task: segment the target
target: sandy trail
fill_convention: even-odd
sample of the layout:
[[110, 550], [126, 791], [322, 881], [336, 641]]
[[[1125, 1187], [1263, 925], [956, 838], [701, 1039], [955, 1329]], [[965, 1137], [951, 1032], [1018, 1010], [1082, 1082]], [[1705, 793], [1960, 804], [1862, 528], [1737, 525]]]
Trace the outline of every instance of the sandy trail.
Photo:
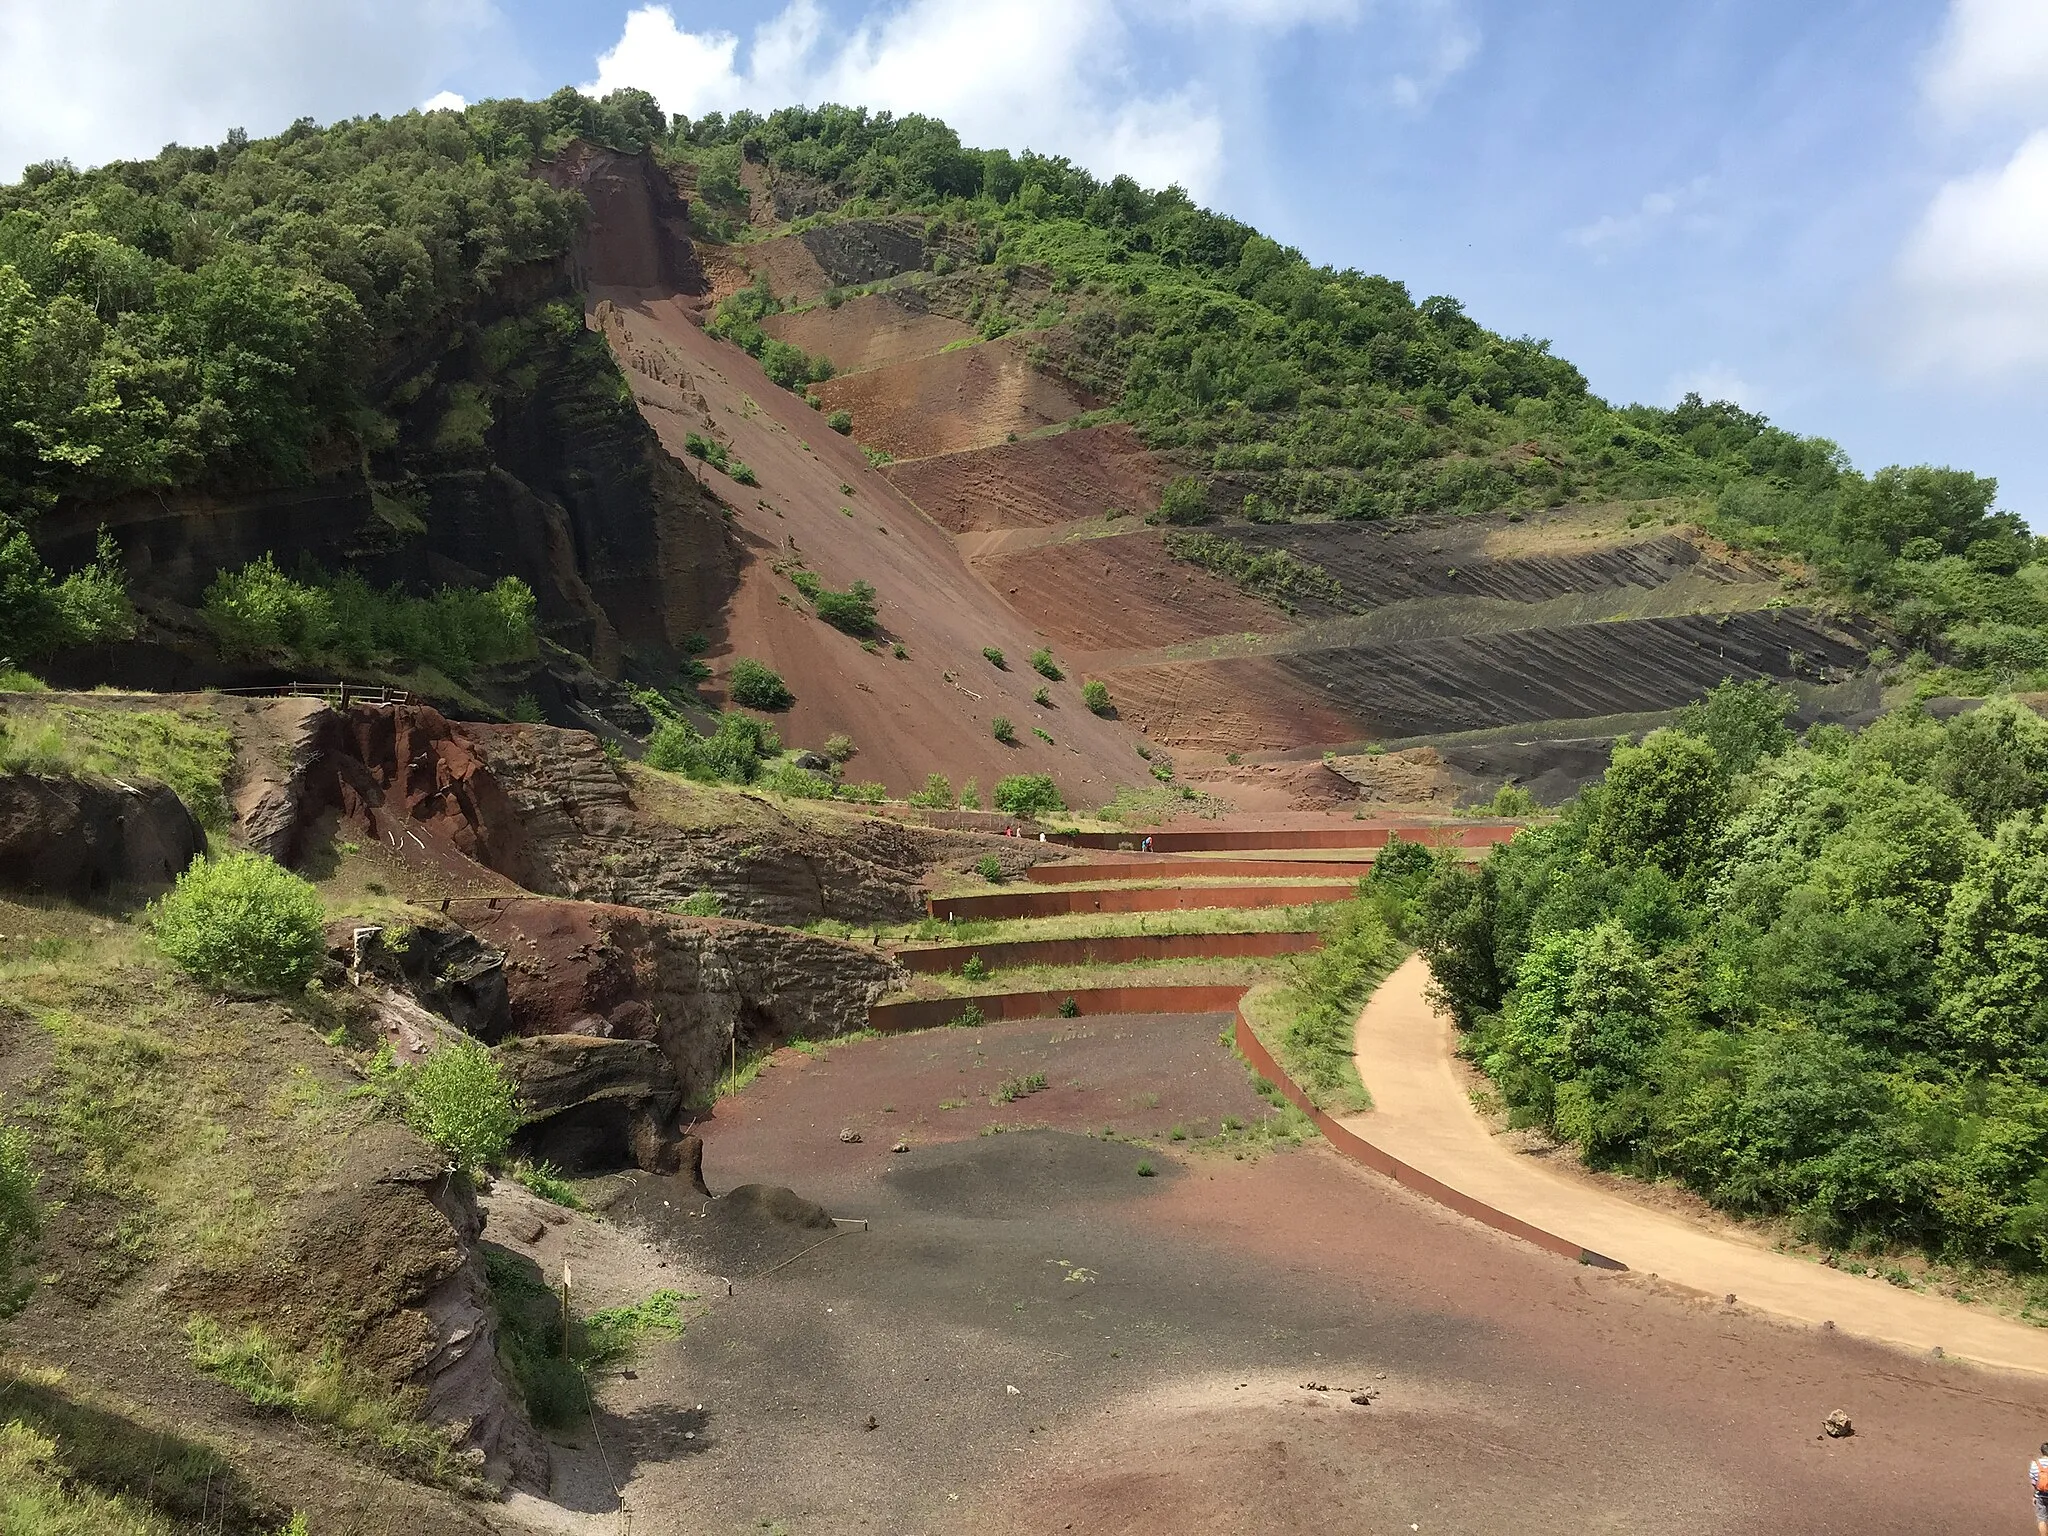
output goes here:
[[1613, 1195], [1517, 1151], [1494, 1135], [1472, 1106], [1454, 1056], [1454, 1023], [1427, 1001], [1428, 966], [1418, 954], [1398, 968], [1373, 995], [1357, 1022], [1355, 1059], [1375, 1107], [1342, 1123], [1391, 1155], [1468, 1195], [1643, 1272], [1713, 1295], [1734, 1293], [1741, 1303], [1795, 1322], [1817, 1325], [1825, 1321], [1856, 1336], [1923, 1353], [1933, 1348], [1990, 1365], [2048, 1373], [2048, 1334], [1933, 1296], [1898, 1289], [1879, 1279], [1854, 1276], [1772, 1251], [1740, 1230], [1711, 1228]]

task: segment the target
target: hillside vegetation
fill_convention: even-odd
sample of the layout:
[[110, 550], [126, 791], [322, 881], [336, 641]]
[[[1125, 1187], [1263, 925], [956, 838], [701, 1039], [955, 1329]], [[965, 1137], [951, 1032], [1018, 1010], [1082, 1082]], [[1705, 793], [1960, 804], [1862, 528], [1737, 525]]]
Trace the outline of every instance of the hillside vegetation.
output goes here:
[[1416, 901], [1416, 927], [1440, 989], [1517, 1124], [1543, 1126], [1598, 1164], [1679, 1179], [1729, 1210], [1792, 1215], [1811, 1238], [1830, 1244], [1901, 1242], [1954, 1258], [2048, 1265], [2048, 845], [2048, 724], [2018, 702], [2000, 699], [1944, 725], [1910, 708], [1854, 734], [1822, 725], [1796, 744], [1783, 722], [1790, 700], [1760, 683], [1724, 686], [1670, 728], [1618, 746], [1603, 782], [1579, 794], [1553, 825], [1524, 833], [1473, 870], [1444, 866]]
[[[408, 349], [488, 294], [509, 273], [569, 251], [583, 206], [530, 174], [538, 160], [575, 137], [690, 164], [697, 180], [699, 225], [725, 235], [748, 206], [739, 173], [747, 157], [828, 190], [836, 219], [909, 211], [924, 216], [935, 272], [970, 263], [991, 279], [974, 312], [983, 337], [1040, 332], [1033, 359], [1082, 383], [1200, 474], [1166, 498], [1168, 520], [1352, 518], [1542, 506], [1587, 499], [1684, 497], [1715, 532], [1808, 558], [1839, 598], [1889, 617], [1904, 640], [1959, 668], [1949, 686], [1980, 689], [2048, 673], [2048, 572], [2018, 517], [1994, 511], [1995, 482], [1960, 470], [1922, 468], [1859, 474], [1831, 442], [1795, 435], [1725, 402], [1613, 408], [1543, 341], [1489, 332], [1448, 295], [1416, 300], [1399, 280], [1320, 266], [1174, 189], [1097, 178], [1059, 157], [968, 149], [942, 122], [834, 106], [669, 122], [644, 92], [619, 92], [597, 103], [565, 89], [543, 103], [497, 101], [453, 111], [314, 126], [85, 171], [47, 163], [0, 192], [0, 388], [14, 404], [0, 441], [0, 538], [61, 496], [91, 498], [140, 489], [303, 478], [321, 456], [387, 447], [424, 375], [410, 376]], [[440, 433], [457, 449], [491, 419], [489, 388], [448, 397]], [[37, 638], [52, 644], [98, 637], [122, 622], [88, 615], [66, 626], [44, 613]], [[516, 364], [522, 321], [508, 316], [486, 339]], [[770, 299], [751, 290], [727, 325], [743, 335]], [[6, 605], [53, 601], [11, 578]]]

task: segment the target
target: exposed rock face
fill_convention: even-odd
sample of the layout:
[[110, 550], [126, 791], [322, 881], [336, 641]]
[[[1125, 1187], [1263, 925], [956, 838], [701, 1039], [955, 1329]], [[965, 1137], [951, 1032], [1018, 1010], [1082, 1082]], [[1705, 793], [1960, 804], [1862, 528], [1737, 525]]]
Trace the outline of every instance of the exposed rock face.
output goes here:
[[833, 284], [845, 286], [876, 281], [923, 267], [926, 255], [925, 242], [915, 221], [851, 220], [843, 223], [814, 227], [803, 232], [799, 238]]
[[348, 1142], [346, 1160], [295, 1205], [268, 1263], [231, 1273], [188, 1271], [172, 1287], [178, 1304], [228, 1319], [257, 1318], [274, 1334], [311, 1349], [334, 1339], [351, 1362], [387, 1381], [421, 1388], [426, 1419], [458, 1428], [463, 1443], [480, 1454], [486, 1478], [533, 1489], [547, 1487], [547, 1450], [502, 1380], [496, 1360], [496, 1325], [477, 1244], [483, 1220], [469, 1185], [449, 1177], [441, 1161], [401, 1124], [379, 1120], [365, 1125]]
[[581, 191], [591, 208], [578, 248], [576, 266], [579, 286], [595, 282], [627, 287], [663, 289], [690, 295], [703, 295], [709, 288], [689, 234], [689, 204], [671, 173], [646, 154], [626, 155], [577, 140], [539, 168], [540, 178], [559, 189]]
[[659, 1175], [684, 1175], [703, 1193], [701, 1140], [683, 1130], [684, 1095], [660, 1047], [651, 1040], [602, 1038], [583, 1035], [550, 1035], [508, 1041], [499, 1050], [499, 1060], [517, 1085], [526, 1122], [515, 1139], [515, 1148], [525, 1156], [571, 1173], [600, 1173], [631, 1166]]
[[132, 785], [96, 778], [54, 777], [18, 773], [0, 775], [0, 888], [79, 901], [120, 889], [151, 892], [167, 887], [205, 848], [205, 832], [172, 789], [147, 781]]
[[513, 1032], [520, 1036], [575, 1034], [658, 1044], [686, 1104], [708, 1102], [736, 1044], [747, 1051], [797, 1038], [825, 1039], [865, 1026], [869, 1004], [902, 979], [893, 962], [865, 947], [735, 921], [666, 916], [632, 908], [536, 899], [457, 901], [451, 914], [506, 955]]
[[461, 928], [424, 923], [395, 931], [377, 927], [356, 929], [351, 935], [346, 960], [358, 980], [369, 977], [403, 985], [420, 1004], [450, 1021], [463, 1032], [482, 1038], [497, 1038], [510, 1028], [509, 995], [503, 955]]

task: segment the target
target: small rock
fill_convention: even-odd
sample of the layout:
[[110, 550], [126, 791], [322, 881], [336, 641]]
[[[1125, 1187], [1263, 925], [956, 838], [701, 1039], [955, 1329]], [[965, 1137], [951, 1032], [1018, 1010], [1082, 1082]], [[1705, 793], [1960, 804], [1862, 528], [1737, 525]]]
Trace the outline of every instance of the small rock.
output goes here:
[[1849, 1416], [1844, 1411], [1837, 1409], [1829, 1414], [1823, 1423], [1823, 1433], [1830, 1438], [1847, 1438], [1854, 1434], [1853, 1424]]
[[1352, 1395], [1350, 1399], [1353, 1404], [1360, 1406], [1370, 1406], [1373, 1400], [1373, 1393], [1361, 1391]]
[[908, 1143], [904, 1141], [898, 1141], [892, 1148], [892, 1152], [900, 1154], [908, 1152], [909, 1148]]
[[1834, 1320], [1824, 1320], [1821, 1326], [1824, 1331], [1835, 1331], [1835, 1325]]
[[873, 1431], [879, 1428], [877, 1416], [871, 1415], [866, 1420], [864, 1428], [868, 1431]]
[[1941, 1359], [1945, 1357], [1945, 1352], [1942, 1346], [1937, 1345], [1930, 1349], [1930, 1357], [1936, 1359]]
[[1008, 1395], [1021, 1395], [1020, 1390], [1013, 1385], [1007, 1385], [1006, 1390]]
[[1326, 1384], [1311, 1381], [1303, 1384], [1303, 1389], [1309, 1391], [1322, 1393], [1330, 1390]]
[[1735, 1293], [1727, 1293], [1725, 1297], [1726, 1304], [1734, 1305], [1737, 1299]]
[[842, 1143], [851, 1144], [858, 1144], [863, 1140], [860, 1133], [851, 1129], [843, 1129], [839, 1135], [839, 1139]]
[[531, 1246], [539, 1240], [546, 1230], [546, 1223], [538, 1217], [530, 1215], [515, 1216], [508, 1225], [508, 1231], [515, 1241]]

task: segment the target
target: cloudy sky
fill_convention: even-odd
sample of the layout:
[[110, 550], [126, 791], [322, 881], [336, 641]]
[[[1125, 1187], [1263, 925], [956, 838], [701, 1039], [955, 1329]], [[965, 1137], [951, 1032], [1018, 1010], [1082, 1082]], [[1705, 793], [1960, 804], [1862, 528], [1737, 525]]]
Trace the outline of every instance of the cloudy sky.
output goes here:
[[971, 143], [1064, 152], [1100, 171], [1175, 181], [1322, 261], [1398, 276], [1418, 294], [1455, 293], [1489, 326], [1551, 338], [1609, 399], [1669, 403], [1689, 389], [1738, 400], [1795, 429], [1835, 437], [1859, 463], [1944, 462], [1999, 476], [2005, 503], [2048, 531], [2048, 0], [1708, 0], [1683, 8], [1615, 0], [795, 0], [752, 6], [715, 0], [62, 0], [8, 0], [0, 9], [0, 177], [48, 156], [88, 163], [315, 118], [401, 110], [436, 98], [545, 93], [561, 84], [643, 86], [681, 113], [829, 99], [945, 116]]

